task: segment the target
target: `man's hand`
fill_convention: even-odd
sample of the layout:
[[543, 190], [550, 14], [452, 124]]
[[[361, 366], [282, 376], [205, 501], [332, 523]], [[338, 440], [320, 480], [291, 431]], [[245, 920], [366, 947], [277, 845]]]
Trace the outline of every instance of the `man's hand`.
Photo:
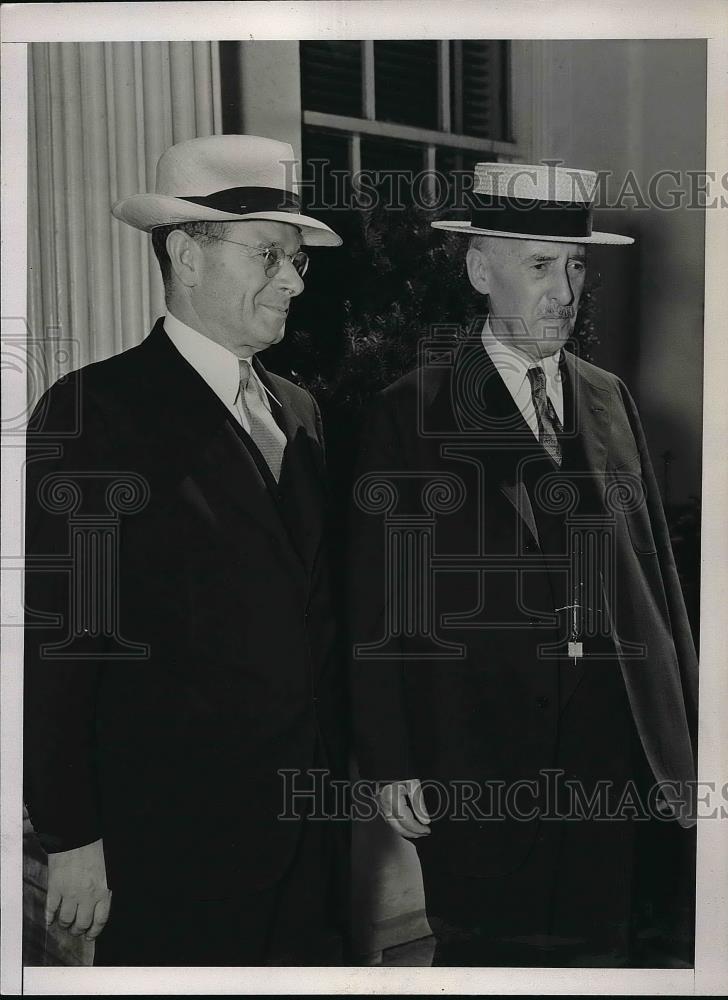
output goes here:
[[383, 786], [379, 791], [377, 796], [381, 813], [387, 822], [398, 834], [407, 839], [414, 840], [430, 834], [430, 818], [425, 806], [419, 779], [412, 779], [407, 781], [397, 782]]
[[102, 839], [68, 851], [48, 854], [48, 888], [46, 906], [46, 921], [50, 926], [56, 918], [59, 925], [75, 936], [85, 935], [87, 940], [92, 941], [101, 933], [109, 917], [111, 894], [107, 886], [103, 843]]

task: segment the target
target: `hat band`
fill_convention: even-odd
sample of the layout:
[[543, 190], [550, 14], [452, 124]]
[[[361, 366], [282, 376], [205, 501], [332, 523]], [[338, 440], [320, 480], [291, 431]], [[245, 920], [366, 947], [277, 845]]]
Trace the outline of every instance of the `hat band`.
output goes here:
[[300, 199], [288, 190], [265, 187], [239, 187], [219, 191], [203, 197], [192, 196], [180, 197], [184, 200], [208, 208], [232, 214], [244, 214], [274, 211], [300, 213]]
[[586, 204], [539, 200], [530, 200], [472, 193], [474, 203], [471, 214], [471, 224], [476, 227], [526, 235], [530, 234], [554, 237], [590, 237], [592, 231], [591, 208]]

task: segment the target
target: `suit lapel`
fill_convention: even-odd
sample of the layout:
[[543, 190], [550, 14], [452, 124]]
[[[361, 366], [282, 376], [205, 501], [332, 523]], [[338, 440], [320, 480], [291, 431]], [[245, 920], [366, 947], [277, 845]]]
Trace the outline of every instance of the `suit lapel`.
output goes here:
[[539, 543], [539, 534], [530, 498], [525, 484], [521, 481], [510, 481], [503, 479], [498, 484], [498, 489], [513, 506], [525, 524], [535, 541]]
[[263, 527], [288, 555], [292, 555], [291, 542], [268, 484], [241, 433], [234, 427], [231, 419], [223, 422], [216, 433], [209, 438], [200, 453], [200, 469], [209, 481], [214, 481], [226, 496], [237, 516], [243, 514]]
[[[455, 366], [456, 392], [454, 397], [457, 421], [462, 428], [480, 431], [484, 434], [489, 453], [489, 463], [495, 474], [491, 479], [499, 493], [512, 505], [534, 539], [538, 542], [539, 536], [531, 501], [518, 467], [518, 458], [533, 450], [536, 443], [533, 434], [479, 337], [463, 345]], [[468, 377], [469, 372], [477, 376], [477, 382], [482, 390], [482, 396], [474, 400], [468, 383], [474, 380]]]
[[292, 394], [283, 380], [273, 379], [257, 357], [254, 362], [257, 374], [278, 402], [272, 401], [271, 406], [276, 419], [286, 436], [286, 445], [277, 492], [280, 499], [280, 511], [297, 552], [308, 572], [312, 571], [323, 534], [324, 483], [323, 455], [305, 427], [292, 398]]
[[234, 546], [242, 540], [241, 525], [243, 520], [253, 521], [259, 528], [265, 530], [291, 568], [302, 569], [265, 478], [259, 469], [245, 435], [223, 403], [174, 347], [164, 331], [161, 319], [140, 347], [145, 359], [145, 373], [150, 391], [146, 395], [149, 412], [145, 415], [150, 457], [150, 478], [166, 475], [178, 480], [188, 498], [194, 497], [210, 525], [225, 536], [227, 543]]
[[[534, 538], [538, 542], [538, 531], [531, 500], [519, 474], [518, 461], [540, 447], [479, 338], [469, 338], [456, 349], [455, 363], [443, 366], [430, 399], [423, 398], [422, 407], [432, 406], [435, 426], [454, 436], [462, 434], [485, 442], [493, 475], [489, 477], [499, 492], [515, 509]], [[568, 456], [579, 455], [579, 462], [594, 478], [600, 500], [604, 495], [607, 448], [611, 418], [608, 389], [595, 383], [573, 355], [563, 351], [561, 364], [564, 375], [564, 432], [562, 443]], [[483, 395], [475, 397], [474, 391]]]
[[594, 478], [600, 500], [604, 496], [607, 449], [611, 421], [610, 396], [608, 390], [595, 384], [573, 355], [564, 351], [562, 355], [562, 370], [565, 374], [564, 391], [566, 448], [570, 448], [573, 442], [581, 452], [581, 459], [585, 468]]

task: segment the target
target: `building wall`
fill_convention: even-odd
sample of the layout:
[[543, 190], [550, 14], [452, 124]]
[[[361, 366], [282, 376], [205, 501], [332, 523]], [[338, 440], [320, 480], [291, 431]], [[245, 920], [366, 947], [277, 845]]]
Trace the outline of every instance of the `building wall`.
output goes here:
[[[640, 301], [641, 345], [638, 388], [653, 456], [669, 448], [674, 455], [670, 494], [676, 502], [691, 494], [700, 496], [703, 392], [704, 214], [699, 209], [646, 213], [642, 229], [643, 278]], [[705, 114], [706, 74], [706, 44], [701, 41], [672, 40], [642, 43], [644, 84], [642, 93], [640, 129], [644, 137], [643, 170], [648, 175], [663, 168], [705, 170], [706, 121]]]
[[[594, 360], [623, 377], [639, 404], [656, 470], [662, 484], [662, 453], [669, 448], [673, 454], [670, 499], [677, 502], [700, 493], [702, 413], [704, 219], [701, 211], [629, 208], [637, 199], [623, 198], [623, 209], [600, 212], [595, 227], [633, 234], [637, 244], [628, 248], [595, 248], [594, 260], [603, 277], [599, 323], [601, 341]], [[535, 134], [535, 156], [559, 158], [576, 167], [611, 171], [609, 197], [617, 198], [630, 170], [646, 196], [651, 178], [660, 170], [704, 170], [705, 162], [706, 45], [702, 40], [672, 40], [532, 42], [542, 47], [543, 115]], [[664, 200], [671, 184], [662, 181], [659, 189]]]
[[266, 41], [242, 41], [238, 43], [222, 43], [224, 54], [223, 70], [228, 76], [223, 81], [223, 90], [227, 90], [230, 121], [226, 123], [226, 131], [265, 136], [290, 143], [298, 160], [301, 156], [301, 97], [299, 41], [270, 40]]

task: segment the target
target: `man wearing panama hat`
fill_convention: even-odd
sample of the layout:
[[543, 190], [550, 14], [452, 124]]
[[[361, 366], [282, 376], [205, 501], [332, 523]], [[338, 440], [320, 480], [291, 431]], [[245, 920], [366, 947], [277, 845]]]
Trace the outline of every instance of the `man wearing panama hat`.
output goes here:
[[[28, 611], [50, 624], [28, 629], [26, 669], [26, 797], [34, 827], [49, 854], [48, 918], [96, 943], [96, 965], [211, 965], [328, 964], [340, 961], [344, 845], [337, 824], [313, 823], [284, 799], [283, 771], [308, 774], [312, 767], [338, 773], [343, 757], [341, 683], [326, 556], [324, 512], [324, 454], [319, 412], [310, 394], [266, 370], [256, 355], [283, 337], [291, 300], [303, 291], [308, 246], [338, 246], [342, 240], [324, 224], [301, 213], [292, 177], [292, 147], [266, 138], [229, 135], [190, 140], [171, 147], [158, 162], [156, 192], [126, 197], [112, 207], [116, 219], [150, 233], [164, 281], [167, 313], [138, 347], [69, 375], [49, 390], [30, 421], [27, 497]], [[70, 574], [32, 572], [33, 559], [68, 553], [69, 510], [47, 500], [69, 489], [92, 522], [113, 501], [115, 485], [127, 492], [112, 540], [118, 572], [107, 575], [77, 559]], [[86, 606], [72, 601], [85, 585], [93, 597]], [[62, 641], [71, 620], [72, 642]]]
[[470, 282], [487, 300], [487, 317], [472, 336], [454, 342], [435, 337], [422, 343], [421, 366], [380, 393], [365, 423], [354, 496], [351, 565], [354, 724], [361, 775], [378, 782], [381, 810], [394, 830], [415, 843], [421, 863], [428, 919], [437, 940], [436, 965], [630, 965], [645, 961], [645, 932], [652, 934], [656, 964], [690, 958], [690, 893], [675, 892], [678, 882], [689, 883], [694, 818], [689, 793], [695, 777], [696, 659], [654, 474], [634, 403], [620, 379], [567, 351], [584, 287], [588, 245], [627, 245], [632, 238], [591, 230], [594, 173], [558, 167], [482, 163], [476, 167], [470, 220], [433, 222], [434, 227], [467, 236], [466, 266]]

